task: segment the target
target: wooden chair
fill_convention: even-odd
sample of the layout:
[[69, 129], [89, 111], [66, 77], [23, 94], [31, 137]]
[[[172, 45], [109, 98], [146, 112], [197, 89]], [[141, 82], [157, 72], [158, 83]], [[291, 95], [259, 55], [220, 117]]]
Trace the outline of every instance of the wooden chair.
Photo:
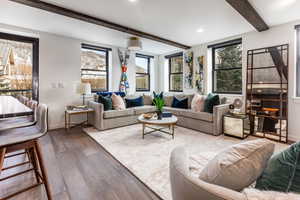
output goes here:
[[[25, 165], [29, 164], [30, 168], [28, 169], [6, 177], [0, 177], [0, 182], [2, 181], [34, 171], [36, 181], [37, 182], [26, 188], [4, 197], [0, 197], [1, 200], [5, 200], [10, 198], [21, 193], [29, 190], [40, 185], [44, 184], [47, 196], [49, 200], [51, 199], [50, 191], [44, 164], [42, 155], [38, 139], [46, 134], [47, 130], [48, 110], [46, 104], [39, 104], [37, 108], [37, 121], [35, 125], [30, 127], [18, 128], [0, 132], [0, 175], [2, 171]], [[12, 157], [23, 154], [28, 157], [28, 161], [4, 168], [3, 164], [5, 159]]]

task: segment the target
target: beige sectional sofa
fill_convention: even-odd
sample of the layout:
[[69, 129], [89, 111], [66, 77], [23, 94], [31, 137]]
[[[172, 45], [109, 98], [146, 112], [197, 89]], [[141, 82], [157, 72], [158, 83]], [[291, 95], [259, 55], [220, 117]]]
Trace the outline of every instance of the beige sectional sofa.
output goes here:
[[[229, 105], [225, 104], [219, 105], [214, 107], [213, 113], [199, 112], [193, 112], [191, 109], [191, 100], [194, 95], [181, 95], [175, 97], [181, 98], [188, 97], [189, 101], [188, 105], [189, 109], [180, 109], [171, 107], [171, 101], [172, 97], [168, 96], [165, 97], [166, 106], [164, 107], [164, 111], [172, 112], [178, 119], [177, 125], [213, 135], [218, 135], [222, 134], [222, 117], [224, 113], [228, 112]], [[156, 111], [155, 107], [151, 105], [146, 105], [139, 107], [129, 108], [125, 110], [120, 111], [114, 110], [104, 111], [103, 105], [94, 101], [90, 101], [88, 104], [89, 107], [94, 109], [95, 113], [89, 115], [89, 121], [93, 126], [99, 130], [103, 130], [115, 128], [130, 125], [137, 123], [137, 119], [139, 115], [144, 113]]]

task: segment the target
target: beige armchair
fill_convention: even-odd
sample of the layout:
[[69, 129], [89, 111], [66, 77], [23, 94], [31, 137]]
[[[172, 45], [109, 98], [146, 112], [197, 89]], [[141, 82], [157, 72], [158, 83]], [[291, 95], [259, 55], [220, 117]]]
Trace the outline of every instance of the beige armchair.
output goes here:
[[241, 193], [222, 187], [204, 182], [197, 178], [190, 176], [189, 165], [189, 158], [186, 151], [183, 147], [179, 147], [174, 149], [171, 155], [170, 162], [170, 175], [172, 192], [173, 200], [247, 200], [247, 198]]

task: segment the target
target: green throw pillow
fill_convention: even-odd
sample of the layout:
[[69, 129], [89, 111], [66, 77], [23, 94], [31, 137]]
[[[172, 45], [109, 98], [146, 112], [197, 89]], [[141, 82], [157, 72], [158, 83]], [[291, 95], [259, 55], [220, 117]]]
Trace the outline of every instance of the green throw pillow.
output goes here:
[[104, 108], [104, 111], [111, 110], [112, 110], [112, 101], [111, 97], [105, 97], [101, 95], [99, 95], [98, 100], [99, 103], [103, 104]]
[[220, 100], [219, 95], [212, 94], [210, 93], [205, 100], [204, 105], [204, 112], [213, 113], [213, 110], [214, 106], [219, 105], [220, 105]]
[[285, 192], [289, 192], [300, 193], [300, 142], [293, 145], [279, 154], [273, 156], [269, 161], [268, 165], [259, 179], [258, 179], [255, 187], [260, 190], [267, 190]]

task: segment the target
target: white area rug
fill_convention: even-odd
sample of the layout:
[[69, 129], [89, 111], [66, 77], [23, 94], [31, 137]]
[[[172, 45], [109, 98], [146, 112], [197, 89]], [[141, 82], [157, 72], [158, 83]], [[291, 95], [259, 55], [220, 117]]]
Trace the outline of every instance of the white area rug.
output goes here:
[[[188, 129], [180, 127], [176, 127], [174, 140], [168, 135], [161, 133], [153, 133], [149, 135], [146, 135], [144, 141], [142, 138], [142, 129], [141, 125], [134, 125], [105, 131], [99, 131], [93, 128], [87, 128], [83, 130], [101, 145], [132, 172], [149, 187], [165, 200], [171, 200], [171, 192], [169, 176], [169, 161], [170, 155], [173, 149], [178, 146], [186, 146], [190, 154], [196, 156], [201, 154], [211, 158], [220, 151], [229, 146], [243, 141], [235, 138], [224, 136], [212, 136]], [[276, 147], [277, 151], [287, 146], [279, 143]], [[246, 139], [251, 141], [252, 138]]]

